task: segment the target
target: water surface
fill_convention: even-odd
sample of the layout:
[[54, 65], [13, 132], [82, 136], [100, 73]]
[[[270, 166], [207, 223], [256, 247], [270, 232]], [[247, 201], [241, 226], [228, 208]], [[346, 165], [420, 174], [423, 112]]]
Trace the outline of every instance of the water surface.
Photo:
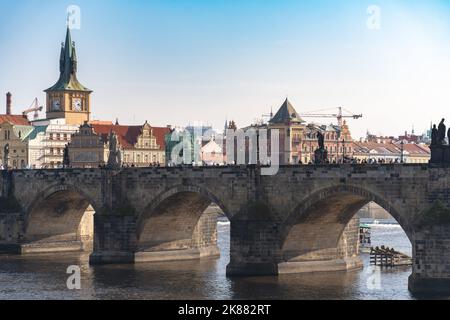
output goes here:
[[[282, 275], [278, 277], [261, 277], [227, 278], [225, 273], [229, 258], [229, 222], [218, 222], [219, 244], [222, 254], [221, 259], [210, 259], [198, 261], [162, 263], [151, 263], [131, 265], [88, 266], [88, 254], [58, 254], [31, 256], [0, 256], [0, 299], [378, 299], [413, 299], [407, 288], [411, 267], [402, 267], [386, 270], [380, 270], [369, 265], [369, 258], [367, 254], [362, 255], [366, 267], [362, 270], [350, 272], [335, 272], [294, 275]], [[387, 245], [411, 255], [411, 245], [400, 226], [381, 224], [372, 227], [372, 245]], [[68, 290], [66, 284], [67, 277], [66, 270], [69, 265], [80, 265], [82, 272], [82, 290]]]

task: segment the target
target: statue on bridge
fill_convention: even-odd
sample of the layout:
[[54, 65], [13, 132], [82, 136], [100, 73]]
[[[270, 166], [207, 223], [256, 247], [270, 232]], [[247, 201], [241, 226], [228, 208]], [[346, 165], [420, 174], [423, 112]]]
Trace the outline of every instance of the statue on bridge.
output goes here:
[[63, 164], [64, 168], [69, 168], [70, 166], [69, 148], [69, 147], [67, 144], [65, 148], [64, 147], [63, 160]]
[[121, 160], [120, 151], [118, 146], [117, 135], [111, 129], [109, 136], [109, 153], [107, 167], [109, 169], [119, 169], [121, 166]]
[[7, 170], [9, 166], [9, 154], [10, 150], [9, 152], [10, 146], [9, 148], [9, 143], [7, 143], [4, 147], [4, 158], [3, 165], [4, 169], [6, 169]]
[[434, 124], [431, 133], [431, 144], [430, 148], [431, 152], [431, 156], [430, 163], [437, 164], [450, 164], [450, 148], [449, 143], [446, 142], [446, 135], [447, 133], [448, 141], [450, 141], [450, 129], [446, 132], [445, 119], [442, 119], [437, 128]]
[[327, 163], [328, 157], [328, 153], [326, 149], [325, 150], [324, 136], [322, 132], [318, 131], [317, 135], [318, 143], [318, 148], [315, 152], [315, 156], [314, 163], [317, 164], [323, 164]]
[[431, 132], [431, 145], [433, 146], [437, 145], [438, 133], [438, 129], [437, 129], [435, 124], [434, 124], [432, 129]]
[[438, 145], [442, 145], [445, 144], [446, 131], [446, 127], [444, 123], [445, 121], [445, 119], [442, 119], [438, 127], [438, 136], [437, 143]]

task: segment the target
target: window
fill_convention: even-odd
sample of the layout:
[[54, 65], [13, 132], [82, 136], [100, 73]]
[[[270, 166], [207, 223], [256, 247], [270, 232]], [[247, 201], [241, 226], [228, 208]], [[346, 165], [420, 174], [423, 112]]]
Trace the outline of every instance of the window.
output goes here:
[[53, 134], [51, 132], [49, 138], [51, 140], [53, 140]]
[[56, 140], [60, 140], [60, 135], [59, 132], [56, 136]]

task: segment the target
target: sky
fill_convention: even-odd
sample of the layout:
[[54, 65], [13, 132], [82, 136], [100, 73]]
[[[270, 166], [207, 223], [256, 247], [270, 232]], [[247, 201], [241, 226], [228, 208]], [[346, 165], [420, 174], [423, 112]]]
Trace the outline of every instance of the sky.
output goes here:
[[[372, 134], [399, 135], [414, 128], [417, 134], [429, 129], [431, 121], [439, 122], [442, 117], [450, 117], [450, 1], [424, 0], [341, 0], [300, 1], [296, 0], [78, 0], [0, 0], [0, 93], [13, 92], [14, 112], [19, 113], [30, 105], [35, 97], [45, 104], [45, 90], [58, 80], [60, 44], [65, 38], [68, 5], [80, 7], [80, 29], [72, 29], [72, 38], [76, 43], [78, 59], [78, 80], [92, 90], [92, 112], [94, 120], [118, 120], [122, 124], [143, 124], [146, 120], [153, 126], [208, 124], [222, 130], [226, 119], [235, 121], [239, 127], [247, 126], [271, 110], [277, 111], [287, 96], [299, 113], [327, 109], [326, 113], [336, 113], [340, 105], [356, 114], [364, 114], [362, 119], [348, 121], [354, 138], [365, 136], [368, 129]], [[307, 119], [323, 123], [337, 122], [330, 118]], [[367, 8], [374, 6], [378, 9], [375, 13]]]

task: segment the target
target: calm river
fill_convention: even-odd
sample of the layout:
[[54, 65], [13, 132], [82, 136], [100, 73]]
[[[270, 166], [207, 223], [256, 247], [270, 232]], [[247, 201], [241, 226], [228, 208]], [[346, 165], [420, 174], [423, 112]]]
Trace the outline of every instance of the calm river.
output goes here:
[[[225, 272], [229, 257], [229, 223], [224, 221], [218, 223], [219, 243], [222, 253], [222, 258], [201, 261], [130, 265], [88, 266], [88, 254], [66, 254], [30, 256], [0, 256], [0, 299], [220, 299], [404, 299], [413, 299], [407, 289], [408, 277], [411, 273], [411, 267], [401, 267], [385, 271], [380, 271], [369, 265], [367, 254], [363, 255], [366, 265], [364, 270], [349, 272], [338, 272], [296, 275], [284, 275], [277, 277], [255, 277], [231, 279], [226, 277]], [[372, 227], [372, 245], [387, 245], [409, 254], [411, 253], [411, 245], [399, 225], [378, 224]], [[82, 270], [82, 290], [68, 290], [66, 284], [67, 277], [66, 270], [69, 265], [80, 265]]]

